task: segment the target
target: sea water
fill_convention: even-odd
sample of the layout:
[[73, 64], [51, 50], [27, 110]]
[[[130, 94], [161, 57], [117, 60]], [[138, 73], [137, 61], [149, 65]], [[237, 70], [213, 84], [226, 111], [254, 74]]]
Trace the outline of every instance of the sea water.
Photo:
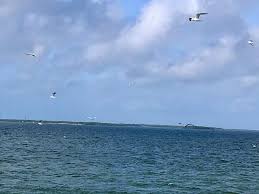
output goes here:
[[247, 193], [255, 194], [259, 192], [259, 131], [239, 130], [188, 129], [173, 127], [109, 126], [102, 125], [92, 126], [83, 125], [79, 126], [73, 125], [45, 124], [41, 125], [21, 123], [0, 123], [0, 193], [56, 193], [60, 194], [77, 193], [180, 193]]

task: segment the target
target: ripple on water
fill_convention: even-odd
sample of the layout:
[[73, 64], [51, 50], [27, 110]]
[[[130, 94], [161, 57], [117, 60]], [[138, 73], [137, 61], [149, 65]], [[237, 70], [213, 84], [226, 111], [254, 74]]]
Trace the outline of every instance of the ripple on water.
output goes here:
[[259, 141], [259, 132], [237, 131], [184, 130], [164, 128], [133, 127], [87, 126], [52, 125], [15, 124], [1, 123], [0, 128], [2, 132], [0, 136], [0, 193], [105, 193], [248, 193], [257, 193], [259, 189], [259, 170], [258, 149], [250, 146]]

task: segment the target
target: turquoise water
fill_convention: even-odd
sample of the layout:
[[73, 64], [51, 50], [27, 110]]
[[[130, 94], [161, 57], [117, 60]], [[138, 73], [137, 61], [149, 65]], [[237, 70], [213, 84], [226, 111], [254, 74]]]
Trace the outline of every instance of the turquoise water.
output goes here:
[[[214, 193], [249, 193], [254, 194], [259, 193], [259, 132], [251, 131], [209, 130], [190, 129], [139, 127], [123, 127], [51, 125], [21, 124], [1, 123], [0, 128], [0, 193], [103, 193]], [[252, 144], [257, 144], [257, 148], [253, 148]]]

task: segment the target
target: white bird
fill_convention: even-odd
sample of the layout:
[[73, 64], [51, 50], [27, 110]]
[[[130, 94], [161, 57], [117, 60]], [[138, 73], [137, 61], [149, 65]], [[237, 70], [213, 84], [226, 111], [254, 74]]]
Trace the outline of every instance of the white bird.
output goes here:
[[256, 148], [256, 145], [255, 144], [251, 145], [254, 147], [252, 148]]
[[251, 44], [249, 45], [254, 46], [254, 41], [252, 40], [248, 40], [248, 44]]
[[189, 21], [197, 21], [195, 22], [200, 21], [201, 21], [200, 17], [201, 15], [205, 15], [209, 13], [198, 13], [194, 16], [189, 18]]
[[51, 96], [50, 97], [50, 98], [55, 99], [56, 97], [56, 92], [53, 92]]
[[92, 120], [96, 120], [96, 117], [88, 117], [88, 119], [94, 121]]
[[43, 125], [42, 121], [40, 121], [39, 120], [38, 125]]
[[25, 55], [33, 57], [36, 57], [36, 54], [32, 53], [25, 53]]

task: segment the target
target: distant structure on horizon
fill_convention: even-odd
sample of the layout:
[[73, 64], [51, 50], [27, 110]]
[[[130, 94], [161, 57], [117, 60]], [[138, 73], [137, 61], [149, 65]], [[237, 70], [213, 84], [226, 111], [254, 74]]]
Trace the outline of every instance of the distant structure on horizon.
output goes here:
[[185, 128], [190, 127], [194, 127], [196, 125], [190, 124], [188, 124], [184, 126]]

